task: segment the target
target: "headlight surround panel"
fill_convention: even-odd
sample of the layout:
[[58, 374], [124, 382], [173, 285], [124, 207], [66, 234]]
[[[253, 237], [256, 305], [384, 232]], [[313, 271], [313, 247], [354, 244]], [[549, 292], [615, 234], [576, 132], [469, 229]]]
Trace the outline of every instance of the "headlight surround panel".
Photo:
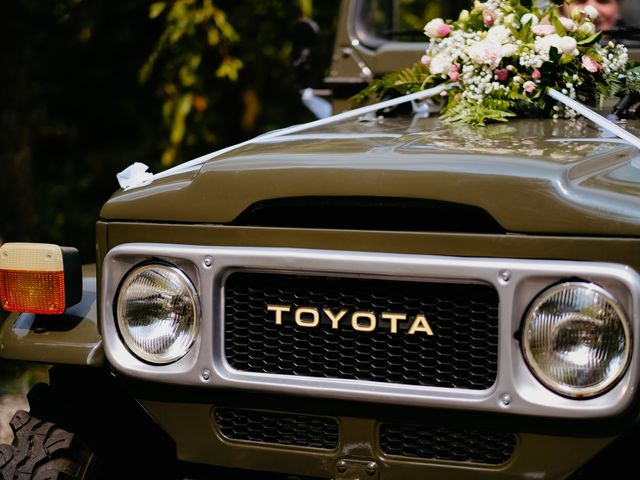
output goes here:
[[[116, 371], [141, 380], [177, 385], [239, 389], [275, 394], [312, 396], [316, 398], [352, 400], [400, 405], [512, 414], [553, 418], [606, 418], [623, 414], [634, 404], [640, 381], [640, 365], [631, 360], [620, 380], [600, 395], [578, 399], [558, 394], [542, 384], [532, 372], [524, 358], [520, 339], [516, 334], [521, 331], [523, 319], [533, 301], [550, 286], [576, 278], [602, 286], [614, 296], [630, 319], [631, 359], [638, 354], [638, 314], [640, 307], [640, 274], [623, 264], [598, 262], [454, 257], [411, 254], [397, 254], [266, 247], [229, 247], [142, 243], [121, 244], [108, 252], [103, 262], [101, 298], [101, 327], [105, 354]], [[485, 390], [452, 389], [352, 380], [341, 380], [237, 371], [230, 365], [225, 356], [224, 295], [226, 279], [233, 271], [245, 271], [378, 278], [420, 281], [447, 281], [459, 283], [485, 283], [493, 286], [499, 294], [498, 375], [494, 385]], [[180, 268], [193, 283], [199, 295], [202, 321], [194, 345], [184, 357], [167, 364], [152, 364], [137, 357], [125, 346], [118, 331], [114, 304], [118, 286], [134, 266], [149, 261], [165, 262]]]
[[628, 318], [622, 307], [612, 294], [598, 285], [588, 282], [565, 282], [546, 289], [537, 296], [526, 313], [522, 329], [522, 342], [523, 354], [531, 371], [541, 383], [554, 392], [572, 398], [588, 398], [602, 394], [618, 382], [624, 373], [630, 360], [632, 344], [631, 329]]

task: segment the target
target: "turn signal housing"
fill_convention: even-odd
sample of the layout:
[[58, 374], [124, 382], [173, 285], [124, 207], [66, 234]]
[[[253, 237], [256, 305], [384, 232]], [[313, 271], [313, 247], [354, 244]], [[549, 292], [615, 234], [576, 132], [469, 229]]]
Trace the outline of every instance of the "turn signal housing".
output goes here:
[[77, 249], [50, 244], [34, 243], [6, 243], [0, 247], [0, 304], [6, 311], [42, 314], [60, 314], [81, 300], [82, 292], [82, 278], [80, 257]]

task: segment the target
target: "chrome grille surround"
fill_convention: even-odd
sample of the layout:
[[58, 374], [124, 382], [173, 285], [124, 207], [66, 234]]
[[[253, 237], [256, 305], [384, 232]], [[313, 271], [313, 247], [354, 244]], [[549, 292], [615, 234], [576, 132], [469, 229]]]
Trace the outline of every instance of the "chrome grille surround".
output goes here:
[[[326, 398], [404, 405], [567, 418], [605, 417], [623, 413], [632, 403], [640, 377], [640, 363], [633, 360], [621, 381], [606, 394], [587, 400], [575, 400], [561, 397], [542, 386], [533, 376], [525, 364], [516, 335], [528, 304], [544, 289], [569, 277], [600, 284], [616, 297], [632, 321], [633, 355], [637, 355], [640, 305], [640, 276], [633, 270], [621, 264], [568, 261], [477, 258], [280, 248], [193, 246], [166, 244], [139, 243], [121, 245], [110, 250], [105, 258], [102, 271], [101, 328], [107, 358], [115, 369], [126, 375], [156, 382], [216, 388], [228, 388]], [[378, 382], [283, 375], [237, 371], [230, 366], [224, 356], [224, 284], [226, 276], [235, 271], [247, 271], [414, 281], [432, 281], [491, 285], [499, 295], [499, 326], [497, 379], [492, 387], [482, 390], [440, 388], [415, 385], [382, 384]], [[155, 258], [171, 263], [182, 269], [195, 285], [202, 299], [202, 319], [200, 336], [188, 354], [177, 362], [161, 366], [148, 365], [132, 356], [120, 339], [114, 322], [113, 303], [117, 288], [128, 270], [137, 264]], [[206, 265], [205, 258], [212, 259], [211, 267]], [[507, 393], [511, 401], [502, 402]]]

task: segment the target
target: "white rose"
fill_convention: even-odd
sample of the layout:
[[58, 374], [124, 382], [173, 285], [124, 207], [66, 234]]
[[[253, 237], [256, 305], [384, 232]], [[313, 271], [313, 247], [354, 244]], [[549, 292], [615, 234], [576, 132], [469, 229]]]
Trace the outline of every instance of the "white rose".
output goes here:
[[440, 38], [440, 35], [438, 33], [438, 28], [446, 22], [441, 18], [435, 18], [430, 21], [425, 25], [424, 30], [425, 34], [430, 38]]
[[510, 43], [502, 45], [502, 56], [505, 57], [511, 57], [515, 55], [517, 51], [517, 45]]
[[580, 31], [585, 34], [587, 35], [591, 35], [595, 33], [596, 29], [594, 24], [590, 22], [584, 22], [580, 27]]
[[537, 50], [546, 55], [548, 55], [550, 48], [553, 47], [557, 48], [560, 51], [562, 51], [560, 44], [562, 37], [556, 34], [552, 34], [545, 36], [536, 38], [535, 43], [536, 50]]
[[506, 43], [511, 37], [511, 31], [506, 27], [502, 25], [497, 25], [490, 28], [487, 33], [487, 40], [500, 44]]
[[538, 37], [535, 42], [536, 51], [537, 50], [547, 56], [551, 47], [555, 47], [560, 53], [570, 55], [578, 55], [577, 47], [577, 43], [574, 38], [567, 36], [561, 37], [557, 34], [553, 34], [542, 37]]
[[515, 14], [511, 13], [504, 18], [504, 24], [510, 26], [512, 26], [515, 22]]
[[587, 5], [584, 9], [584, 13], [592, 20], [594, 20], [598, 17], [599, 13], [597, 9], [591, 5]]
[[579, 53], [577, 49], [577, 41], [572, 37], [568, 36], [564, 36], [560, 38], [558, 46], [563, 53], [567, 55], [576, 55]]
[[522, 16], [519, 22], [523, 25], [528, 24], [526, 23], [530, 22], [532, 26], [538, 24], [539, 20], [537, 16], [531, 13], [527, 13]]
[[449, 71], [449, 67], [452, 62], [451, 58], [443, 54], [437, 54], [431, 61], [429, 66], [431, 74], [441, 74]]
[[501, 45], [488, 39], [486, 39], [472, 45], [468, 48], [467, 53], [474, 63], [479, 64], [487, 64], [493, 67], [498, 66], [503, 56]]
[[582, 16], [582, 14], [579, 8], [575, 7], [572, 7], [571, 10], [571, 17], [575, 22], [579, 22], [581, 20]]

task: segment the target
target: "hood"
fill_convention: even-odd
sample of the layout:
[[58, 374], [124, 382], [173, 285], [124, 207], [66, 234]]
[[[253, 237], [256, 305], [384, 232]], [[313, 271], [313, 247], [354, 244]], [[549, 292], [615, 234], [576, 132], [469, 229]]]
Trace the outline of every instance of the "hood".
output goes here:
[[[549, 234], [630, 236], [640, 234], [640, 152], [622, 140], [612, 137], [587, 120], [559, 120], [521, 119], [485, 126], [447, 125], [434, 118], [408, 118], [367, 121], [347, 121], [261, 141], [258, 136], [255, 142], [204, 162], [200, 168], [155, 180], [145, 186], [117, 192], [102, 208], [101, 217], [106, 220], [233, 224], [246, 212], [265, 202], [287, 199], [386, 199], [423, 200], [445, 205], [464, 206], [487, 213], [505, 232]], [[626, 126], [633, 134], [640, 134], [639, 122], [633, 121]]]

